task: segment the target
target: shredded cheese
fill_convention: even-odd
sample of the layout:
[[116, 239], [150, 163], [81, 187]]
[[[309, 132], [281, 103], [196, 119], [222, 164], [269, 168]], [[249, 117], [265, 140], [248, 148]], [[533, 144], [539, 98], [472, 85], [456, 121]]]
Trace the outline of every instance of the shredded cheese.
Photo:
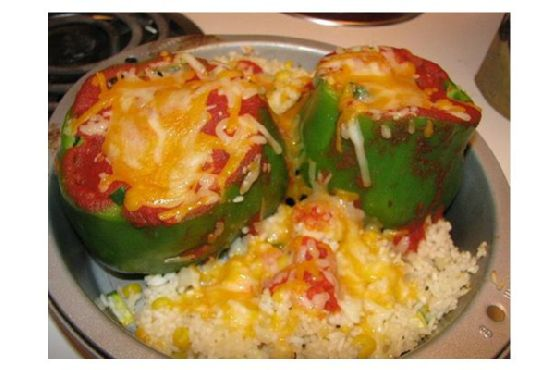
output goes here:
[[[98, 188], [107, 190], [111, 182], [121, 181], [129, 185], [124, 201], [125, 207], [130, 211], [136, 211], [143, 207], [165, 208], [159, 215], [159, 219], [180, 221], [196, 208], [218, 202], [230, 176], [238, 171], [246, 155], [253, 147], [268, 143], [276, 153], [280, 154], [282, 150], [278, 141], [271, 136], [265, 126], [260, 123], [250, 114], [240, 114], [242, 102], [257, 93], [257, 86], [242, 75], [241, 71], [236, 71], [225, 65], [217, 72], [209, 72], [205, 66], [190, 54], [182, 53], [174, 58], [173, 62], [185, 62], [192, 69], [181, 67], [172, 72], [145, 79], [130, 74], [107, 89], [103, 73], [96, 74], [95, 82], [101, 89], [98, 101], [84, 113], [73, 121], [74, 131], [79, 127], [87, 134], [100, 134], [105, 136], [103, 151], [112, 168], [112, 174], [103, 174]], [[215, 128], [216, 136], [205, 133], [203, 129], [211, 117], [207, 100], [211, 92], [216, 91], [226, 97], [228, 117], [219, 121]], [[259, 177], [261, 166], [260, 154], [248, 167], [241, 188], [241, 194], [245, 194]], [[206, 168], [212, 168], [212, 153], [218, 150], [228, 154], [225, 163], [221, 163], [217, 173], [207, 173]], [[197, 79], [192, 79], [191, 69], [196, 73]], [[162, 68], [164, 63], [157, 63], [156, 68]], [[108, 108], [110, 114], [100, 114]]]
[[247, 173], [241, 185], [240, 190], [240, 194], [245, 194], [252, 186], [259, 176], [261, 167], [260, 163], [261, 159], [261, 155], [257, 155], [254, 161], [249, 164], [247, 168]]
[[349, 137], [353, 143], [356, 156], [358, 164], [360, 169], [363, 185], [367, 187], [371, 186], [371, 180], [369, 172], [368, 163], [366, 157], [364, 143], [364, 138], [362, 134], [361, 129], [359, 125], [359, 121], [356, 119], [349, 122], [346, 126]]
[[207, 71], [205, 66], [197, 60], [194, 56], [189, 53], [184, 52], [186, 53], [179, 53], [176, 55], [176, 59], [180, 61], [180, 59], [185, 62], [188, 63], [195, 72], [199, 78], [201, 78], [206, 75]]
[[416, 69], [413, 63], [407, 62], [398, 62], [392, 49], [384, 47], [378, 48], [370, 48], [366, 47], [344, 50], [340, 53], [329, 55], [322, 59], [317, 68], [317, 75], [327, 80], [329, 84], [339, 91], [343, 91], [348, 84], [355, 84], [364, 88], [368, 94], [361, 102], [365, 104], [354, 104], [358, 102], [350, 94], [350, 99], [342, 99], [341, 108], [345, 109], [351, 106], [359, 112], [368, 112], [375, 111], [384, 113], [395, 114], [395, 120], [411, 113], [406, 108], [410, 107], [435, 108], [449, 113], [467, 122], [471, 119], [462, 106], [454, 103], [448, 99], [442, 99], [432, 102], [430, 97], [437, 89], [421, 89], [416, 82]]
[[256, 121], [253, 117], [249, 115], [249, 116], [246, 117], [250, 122], [252, 125], [256, 127], [259, 131], [268, 141], [270, 145], [275, 152], [277, 154], [281, 154], [282, 150], [280, 145], [277, 140], [272, 137], [265, 126]]

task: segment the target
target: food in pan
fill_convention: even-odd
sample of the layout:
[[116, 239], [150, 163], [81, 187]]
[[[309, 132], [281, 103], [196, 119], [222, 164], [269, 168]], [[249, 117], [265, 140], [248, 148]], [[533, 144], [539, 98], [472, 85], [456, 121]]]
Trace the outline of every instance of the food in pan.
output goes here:
[[[401, 233], [364, 226], [364, 212], [355, 207], [352, 200], [318, 192], [293, 206], [281, 205], [274, 215], [257, 224], [256, 233], [247, 235], [235, 241], [226, 257], [211, 260], [204, 265], [187, 267], [176, 273], [146, 276], [144, 290], [132, 285], [123, 287], [111, 294], [128, 303], [123, 311], [107, 296], [104, 303], [123, 318], [132, 318], [126, 324], [134, 329], [138, 339], [168, 356], [200, 358], [387, 358], [398, 357], [416, 347], [425, 336], [435, 332], [442, 317], [457, 306], [458, 298], [470, 290], [470, 276], [478, 270], [477, 259], [486, 253], [486, 245], [481, 246], [476, 255], [458, 250], [450, 238], [450, 225], [446, 220], [427, 221], [425, 235], [417, 250], [409, 252], [394, 241]], [[409, 236], [404, 236], [403, 246], [409, 244]]]
[[205, 259], [229, 245], [242, 229], [265, 217], [274, 211], [283, 197], [288, 182], [280, 135], [270, 116], [263, 87], [272, 82], [260, 67], [252, 62], [237, 60], [228, 63], [198, 59], [186, 53], [162, 53], [157, 59], [139, 64], [121, 64], [98, 72], [87, 79], [79, 92], [62, 128], [62, 145], [59, 157], [59, 174], [61, 188], [69, 218], [93, 255], [110, 268], [122, 272], [149, 273], [175, 271], [185, 264]]
[[[451, 224], [441, 216], [458, 189], [464, 149], [480, 118], [480, 111], [438, 66], [401, 49], [365, 47], [337, 51], [322, 58], [314, 76], [288, 62], [269, 61], [248, 52], [203, 61], [186, 53], [162, 54], [158, 59], [141, 64], [114, 67], [92, 76], [82, 89], [64, 125], [63, 147], [60, 155], [61, 185], [73, 223], [89, 247], [103, 262], [120, 271], [150, 272], [141, 283], [133, 282], [100, 297], [98, 304], [108, 310], [142, 342], [169, 356], [179, 358], [387, 358], [404, 356], [438, 328], [441, 319], [458, 305], [458, 299], [470, 290], [471, 274], [478, 272], [478, 260], [486, 254], [486, 243], [480, 244], [475, 255], [458, 249], [450, 238]], [[176, 179], [176, 188], [159, 179]]]
[[333, 193], [339, 190], [355, 194], [361, 207], [369, 217], [386, 227], [406, 227], [410, 229], [423, 222], [427, 215], [440, 213], [448, 207], [458, 190], [462, 175], [463, 153], [481, 117], [480, 110], [439, 65], [420, 58], [406, 50], [387, 47], [363, 47], [336, 51], [325, 56], [317, 65], [315, 87], [301, 114], [301, 124], [304, 160], [304, 173], [308, 182], [321, 182]]

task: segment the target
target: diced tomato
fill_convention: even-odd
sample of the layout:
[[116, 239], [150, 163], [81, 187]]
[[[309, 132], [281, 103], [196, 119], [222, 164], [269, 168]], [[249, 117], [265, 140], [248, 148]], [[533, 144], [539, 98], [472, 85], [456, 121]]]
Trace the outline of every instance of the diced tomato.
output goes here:
[[257, 95], [255, 95], [250, 98], [244, 100], [243, 99], [239, 115], [247, 114], [251, 114], [254, 118], [258, 119], [259, 115], [260, 108], [266, 108], [266, 102]]
[[317, 295], [323, 293], [327, 293], [329, 297], [325, 304], [324, 309], [333, 312], [338, 311], [340, 307], [337, 300], [334, 285], [320, 272], [318, 276], [305, 272], [304, 276], [304, 280], [309, 286], [306, 294], [308, 299], [313, 299]]
[[421, 226], [414, 229], [410, 232], [409, 237], [409, 244], [408, 251], [416, 251], [420, 242], [420, 241], [424, 240], [426, 235], [425, 230], [425, 226], [423, 223]]
[[126, 185], [121, 182], [113, 182], [106, 192], [101, 192], [98, 187], [100, 182], [100, 173], [111, 174], [112, 170], [110, 165], [102, 154], [102, 146], [105, 138], [101, 136], [90, 136], [83, 139], [82, 143], [68, 150], [64, 156], [61, 163], [63, 174], [62, 180], [65, 190], [80, 208], [90, 212], [97, 212], [102, 211], [114, 204], [109, 195], [121, 186]]
[[449, 79], [448, 75], [441, 68], [438, 64], [430, 62], [423, 60], [417, 66], [416, 72], [419, 76], [416, 82], [421, 89], [430, 88], [436, 88], [440, 91], [444, 91], [444, 82]]
[[[211, 116], [201, 131], [208, 135], [216, 136], [216, 127], [220, 121], [229, 117], [228, 101], [225, 95], [220, 95], [216, 89], [210, 92], [207, 98], [207, 107], [209, 107], [208, 112]], [[266, 102], [257, 95], [254, 95], [253, 97], [243, 100], [241, 106], [239, 115], [250, 114], [256, 118], [259, 116], [259, 109], [266, 107]]]
[[326, 228], [332, 218], [332, 213], [326, 210], [321, 206], [309, 203], [305, 206], [297, 207], [294, 211], [294, 223], [303, 223], [306, 228], [313, 230], [322, 230]]
[[424, 222], [420, 222], [419, 224], [413, 225], [401, 231], [394, 237], [393, 242], [396, 246], [400, 243], [403, 238], [407, 236], [409, 239], [409, 245], [405, 252], [406, 253], [412, 252], [416, 252], [418, 248], [420, 242], [425, 239], [426, 233], [426, 228]]
[[[296, 254], [296, 260], [302, 260], [309, 261], [315, 259], [325, 259], [329, 256], [331, 256], [331, 252], [330, 248], [327, 244], [320, 241], [312, 237], [308, 236], [303, 236], [301, 239], [301, 248], [297, 248], [297, 252], [304, 251], [303, 255]], [[317, 253], [311, 253], [315, 251]], [[313, 250], [316, 249], [316, 251]], [[315, 254], [318, 253], [318, 255]]]
[[[415, 223], [408, 226], [399, 232], [393, 239], [393, 243], [397, 245], [401, 242], [403, 238], [407, 236], [409, 239], [409, 245], [405, 253], [414, 252], [418, 250], [419, 243], [426, 238], [426, 224], [423, 220], [422, 222]], [[430, 215], [432, 223], [438, 222], [442, 217], [444, 213], [443, 209], [444, 208], [440, 207]]]
[[[265, 286], [269, 289], [272, 295], [281, 287], [290, 281], [296, 280], [304, 283], [306, 287], [305, 296], [310, 300], [325, 292], [328, 296], [323, 309], [334, 312], [340, 309], [337, 298], [337, 290], [334, 284], [335, 282], [329, 280], [327, 276], [335, 276], [336, 270], [336, 262], [331, 249], [327, 244], [309, 236], [296, 237], [291, 243], [290, 246], [294, 251], [293, 263], [285, 269], [273, 276]], [[319, 263], [318, 260], [327, 260], [328, 264]]]
[[210, 92], [207, 98], [207, 107], [209, 107], [208, 112], [210, 114], [210, 118], [202, 129], [205, 134], [213, 136], [216, 136], [216, 127], [220, 121], [224, 119], [229, 117], [228, 101], [225, 95], [220, 95], [216, 89]]
[[[74, 116], [77, 117], [84, 113], [97, 102], [101, 90], [97, 83], [96, 75], [94, 74], [87, 78], [86, 80], [76, 96], [72, 109]], [[128, 71], [137, 66], [133, 64], [121, 64], [112, 66], [102, 71], [105, 78], [107, 82], [114, 77], [118, 76], [120, 73]]]
[[219, 174], [223, 170], [231, 155], [224, 150], [220, 149], [213, 149], [211, 155], [211, 163], [205, 163], [202, 168], [203, 171], [213, 174]]
[[309, 91], [315, 88], [314, 83], [313, 85], [313, 80], [309, 80], [305, 85], [303, 88], [305, 91]]
[[437, 64], [418, 57], [414, 55], [406, 49], [393, 49], [397, 60], [400, 62], [410, 62], [415, 66], [418, 77], [416, 81], [419, 87], [423, 89], [428, 88], [436, 88], [443, 91], [445, 90], [444, 86], [444, 82], [449, 78], [446, 72]]

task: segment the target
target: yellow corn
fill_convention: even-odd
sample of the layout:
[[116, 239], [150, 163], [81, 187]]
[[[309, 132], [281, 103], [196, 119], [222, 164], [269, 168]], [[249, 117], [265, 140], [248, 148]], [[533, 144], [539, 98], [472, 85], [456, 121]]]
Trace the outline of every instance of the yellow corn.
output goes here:
[[290, 72], [286, 70], [282, 70], [276, 74], [275, 79], [276, 81], [285, 82], [289, 80], [290, 78]]
[[187, 350], [190, 345], [189, 331], [187, 327], [178, 327], [174, 332], [172, 338], [173, 343], [180, 351], [184, 351]]
[[151, 303], [151, 308], [156, 310], [164, 308], [172, 308], [173, 304], [172, 300], [167, 297], [160, 297], [156, 299]]
[[290, 347], [288, 344], [281, 344], [280, 346], [276, 346], [271, 348], [271, 357], [275, 359], [292, 359], [294, 356], [294, 352]]
[[373, 354], [376, 349], [376, 342], [374, 338], [369, 335], [361, 334], [356, 336], [353, 341], [360, 349], [358, 356], [360, 358], [369, 358]]
[[138, 327], [135, 332], [135, 336], [140, 340], [145, 343], [147, 343], [148, 339], [148, 336], [143, 327]]
[[142, 288], [140, 284], [136, 283], [132, 283], [127, 285], [122, 288], [122, 293], [124, 297], [128, 298], [134, 295], [140, 294], [142, 292]]

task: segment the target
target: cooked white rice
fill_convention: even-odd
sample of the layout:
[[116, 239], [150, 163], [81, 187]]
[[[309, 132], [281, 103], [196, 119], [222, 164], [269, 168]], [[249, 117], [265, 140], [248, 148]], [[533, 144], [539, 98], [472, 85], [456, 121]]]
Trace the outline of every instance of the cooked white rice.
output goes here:
[[[469, 291], [470, 275], [478, 271], [477, 260], [486, 253], [486, 243], [481, 244], [476, 257], [454, 246], [450, 236], [450, 223], [444, 220], [427, 224], [425, 240], [420, 242], [417, 252], [402, 253], [404, 241], [395, 245], [393, 241], [395, 232], [382, 232], [363, 225], [363, 213], [346, 200], [318, 193], [293, 207], [281, 206], [275, 215], [257, 225], [258, 236], [248, 235], [234, 242], [227, 259], [211, 260], [203, 265], [184, 268], [179, 273], [146, 276], [146, 287], [135, 314], [138, 338], [163, 353], [173, 357], [218, 358], [393, 358], [411, 350], [436, 329], [440, 318], [456, 307], [459, 298]], [[338, 310], [323, 305], [331, 295], [318, 294], [309, 299], [307, 294], [300, 294], [299, 287], [306, 287], [303, 282], [285, 283], [272, 292], [270, 282], [281, 272], [290, 270], [295, 263], [294, 240], [307, 236], [329, 246], [335, 266], [323, 268], [333, 273], [327, 280], [335, 282]], [[322, 215], [326, 215], [325, 222], [317, 222]]]

